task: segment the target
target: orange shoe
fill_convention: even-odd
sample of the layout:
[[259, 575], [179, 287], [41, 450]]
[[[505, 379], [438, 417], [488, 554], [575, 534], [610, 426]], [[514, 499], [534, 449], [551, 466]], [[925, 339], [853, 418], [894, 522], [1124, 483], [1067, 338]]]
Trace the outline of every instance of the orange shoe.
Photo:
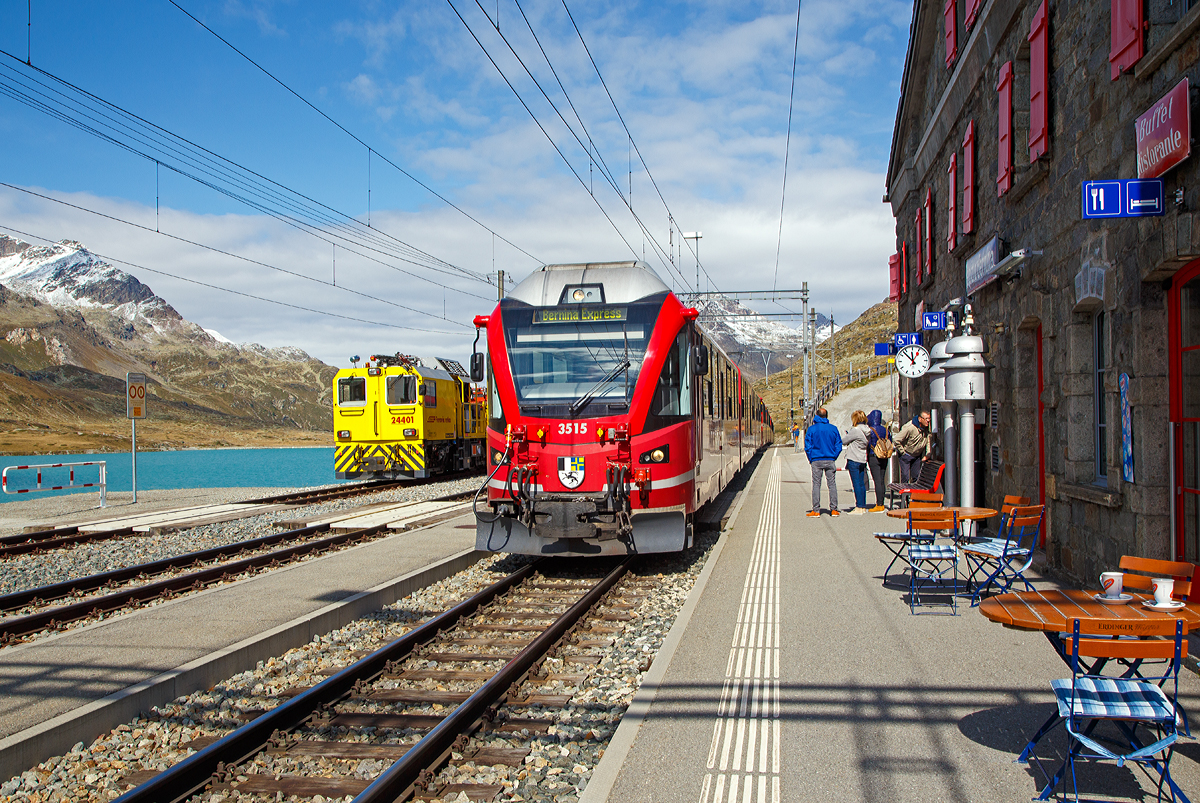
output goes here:
[[820, 517], [820, 510], [811, 510], [805, 515], [808, 517]]
[[841, 514], [838, 510], [834, 509], [830, 510], [830, 515], [834, 517], [840, 516]]

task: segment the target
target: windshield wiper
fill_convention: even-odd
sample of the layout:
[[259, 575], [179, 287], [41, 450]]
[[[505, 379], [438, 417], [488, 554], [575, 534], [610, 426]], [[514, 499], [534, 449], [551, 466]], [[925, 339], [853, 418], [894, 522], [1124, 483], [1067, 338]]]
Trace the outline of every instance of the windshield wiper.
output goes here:
[[571, 404], [569, 410], [571, 415], [575, 415], [592, 400], [598, 390], [603, 386], [614, 379], [617, 374], [631, 367], [631, 363], [627, 359], [615, 366], [602, 378], [584, 394]]

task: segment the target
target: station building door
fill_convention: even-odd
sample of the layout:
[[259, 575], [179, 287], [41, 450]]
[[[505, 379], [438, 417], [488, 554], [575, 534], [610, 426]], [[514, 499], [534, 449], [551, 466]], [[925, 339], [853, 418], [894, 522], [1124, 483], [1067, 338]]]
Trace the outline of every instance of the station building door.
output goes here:
[[1174, 456], [1172, 468], [1172, 499], [1175, 529], [1175, 558], [1197, 563], [1200, 558], [1200, 259], [1189, 264], [1175, 275], [1169, 293], [1169, 335], [1170, 439]]

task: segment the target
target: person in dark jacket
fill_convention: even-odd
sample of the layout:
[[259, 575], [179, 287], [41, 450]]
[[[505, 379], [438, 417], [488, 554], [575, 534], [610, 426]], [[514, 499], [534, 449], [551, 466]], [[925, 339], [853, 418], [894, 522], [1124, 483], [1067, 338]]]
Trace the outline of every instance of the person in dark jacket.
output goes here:
[[[881, 410], [872, 410], [867, 417], [867, 425], [869, 429], [868, 440], [867, 461], [875, 491], [876, 505], [868, 512], [878, 512], [883, 510], [886, 486], [885, 477], [885, 468], [889, 459], [885, 457], [879, 457], [878, 452], [892, 453], [894, 449], [890, 433], [884, 424]], [[881, 448], [876, 448], [880, 441], [884, 442], [885, 446]]]
[[805, 431], [805, 452], [811, 466], [812, 486], [812, 508], [807, 516], [817, 518], [820, 514], [821, 481], [823, 476], [828, 484], [831, 516], [839, 516], [836, 486], [835, 482], [836, 474], [835, 462], [841, 453], [843, 447], [841, 434], [837, 427], [829, 423], [827, 411], [823, 406], [815, 411], [813, 422]]

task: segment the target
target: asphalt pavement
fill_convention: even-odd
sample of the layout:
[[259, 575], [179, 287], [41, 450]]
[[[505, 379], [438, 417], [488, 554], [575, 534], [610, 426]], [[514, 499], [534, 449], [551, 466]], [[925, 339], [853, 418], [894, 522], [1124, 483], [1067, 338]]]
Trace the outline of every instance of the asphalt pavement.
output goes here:
[[[675, 649], [657, 685], [641, 694], [649, 702], [644, 719], [614, 738], [613, 759], [621, 768], [599, 766], [584, 800], [704, 803], [829, 800], [900, 801], [1015, 801], [1032, 799], [1043, 781], [1035, 766], [1013, 763], [1028, 739], [1054, 708], [1049, 681], [1070, 675], [1042, 634], [1003, 628], [966, 606], [955, 616], [912, 616], [902, 587], [883, 585], [881, 575], [890, 555], [871, 535], [901, 523], [882, 514], [806, 518], [810, 494], [808, 463], [788, 447], [774, 449], [760, 462], [740, 509], [707, 576]], [[1088, 764], [1080, 771], [1080, 793], [1153, 798], [1153, 787], [1134, 768]], [[1171, 764], [1176, 781], [1195, 799], [1200, 791], [1200, 745], [1183, 738]], [[1200, 707], [1200, 678], [1187, 669], [1181, 675], [1180, 698], [1195, 723]], [[1046, 756], [1060, 755], [1065, 743], [1061, 728], [1042, 743]]]

